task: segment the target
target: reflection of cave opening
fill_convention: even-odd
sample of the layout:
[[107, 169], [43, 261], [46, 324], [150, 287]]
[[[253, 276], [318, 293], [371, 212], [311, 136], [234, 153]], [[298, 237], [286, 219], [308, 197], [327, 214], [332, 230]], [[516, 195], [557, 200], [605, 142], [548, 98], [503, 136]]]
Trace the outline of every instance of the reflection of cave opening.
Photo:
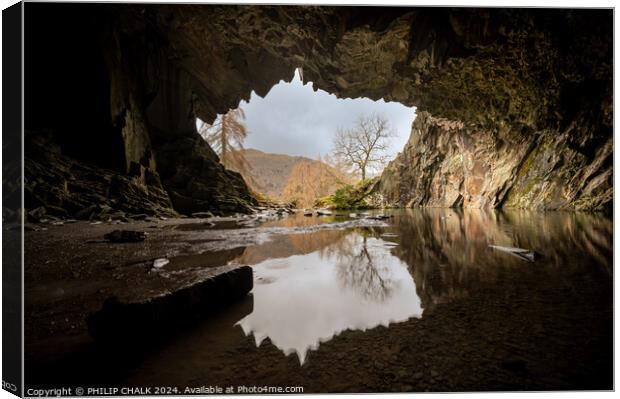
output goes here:
[[227, 168], [241, 173], [253, 191], [274, 199], [287, 201], [294, 199], [300, 200], [303, 206], [312, 205], [309, 201], [332, 193], [340, 186], [357, 182], [362, 177], [355, 165], [346, 165], [336, 152], [335, 136], [340, 131], [354, 131], [359, 128], [358, 122], [360, 118], [383, 117], [387, 122], [386, 130], [394, 135], [385, 139], [386, 147], [371, 155], [367, 171], [366, 178], [378, 176], [389, 161], [393, 160], [405, 145], [410, 135], [411, 124], [415, 116], [415, 109], [395, 102], [375, 101], [368, 98], [341, 99], [322, 90], [314, 90], [312, 82], [303, 80], [303, 69], [297, 68], [290, 82], [281, 80], [262, 98], [253, 91], [249, 99], [240, 101], [238, 108], [230, 110], [228, 114], [220, 115], [209, 125], [197, 118], [196, 127], [200, 134], [213, 148]]

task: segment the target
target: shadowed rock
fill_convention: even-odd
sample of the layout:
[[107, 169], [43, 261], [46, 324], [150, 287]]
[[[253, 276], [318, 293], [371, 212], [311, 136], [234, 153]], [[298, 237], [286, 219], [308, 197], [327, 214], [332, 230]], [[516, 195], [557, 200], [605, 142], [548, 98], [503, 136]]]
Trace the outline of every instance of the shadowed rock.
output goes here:
[[194, 281], [153, 297], [141, 297], [137, 295], [132, 298], [119, 300], [116, 296], [106, 300], [101, 310], [88, 317], [87, 321], [90, 335], [97, 340], [125, 340], [140, 339], [147, 340], [151, 337], [161, 336], [186, 324], [223, 308], [229, 304], [247, 295], [253, 286], [252, 269], [248, 265], [239, 267], [224, 267], [213, 269], [207, 269], [199, 273]]

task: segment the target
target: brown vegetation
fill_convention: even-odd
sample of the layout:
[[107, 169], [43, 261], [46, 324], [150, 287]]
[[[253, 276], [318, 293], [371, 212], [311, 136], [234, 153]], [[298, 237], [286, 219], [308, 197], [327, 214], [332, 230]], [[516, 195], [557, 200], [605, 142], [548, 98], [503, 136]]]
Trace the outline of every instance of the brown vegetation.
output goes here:
[[286, 202], [296, 201], [298, 207], [305, 207], [312, 206], [316, 199], [332, 194], [341, 186], [352, 183], [352, 177], [345, 173], [340, 172], [336, 167], [331, 166], [331, 160], [326, 157], [322, 159], [316, 160], [298, 156], [292, 156], [281, 154], [272, 154], [252, 149], [243, 150], [243, 155], [249, 166], [248, 170], [240, 172], [253, 191], [259, 192], [274, 200]]

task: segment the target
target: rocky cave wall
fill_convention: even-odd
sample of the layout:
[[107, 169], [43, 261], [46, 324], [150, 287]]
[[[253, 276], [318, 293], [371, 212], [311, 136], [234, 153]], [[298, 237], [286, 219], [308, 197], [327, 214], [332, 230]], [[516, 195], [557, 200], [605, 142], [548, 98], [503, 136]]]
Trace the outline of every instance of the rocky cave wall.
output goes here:
[[28, 210], [44, 208], [48, 215], [103, 218], [119, 216], [117, 210], [129, 215], [140, 213], [168, 215], [206, 211], [217, 213], [247, 212], [256, 203], [239, 174], [225, 169], [214, 152], [196, 132], [191, 75], [176, 64], [177, 59], [166, 37], [143, 11], [130, 6], [26, 4], [26, 67], [26, 161], [25, 202]]
[[563, 131], [545, 130], [530, 135], [512, 134], [509, 129], [496, 132], [468, 127], [459, 122], [432, 116], [426, 112], [419, 112], [413, 124], [410, 138], [402, 152], [386, 168], [379, 183], [385, 204], [394, 206], [417, 207], [446, 207], [546, 209], [609, 210], [613, 201], [613, 138], [611, 134], [592, 154], [585, 153], [579, 148], [587, 148], [596, 137], [591, 126], [573, 124]]
[[[422, 139], [413, 136], [404, 152], [390, 167], [383, 186], [387, 197], [401, 205], [519, 206], [523, 207], [597, 209], [611, 204], [612, 66], [612, 14], [610, 10], [463, 9], [281, 6], [133, 5], [48, 5], [28, 3], [26, 11], [26, 93], [26, 130], [33, 137], [48, 135], [58, 146], [57, 155], [93, 164], [130, 179], [136, 190], [165, 192], [158, 205], [186, 213], [207, 210], [222, 212], [245, 211], [255, 202], [239, 174], [224, 169], [209, 146], [196, 134], [195, 117], [209, 122], [255, 92], [263, 97], [278, 80], [292, 78], [295, 67], [303, 68], [303, 79], [340, 97], [367, 97], [417, 106], [422, 116], [412, 130], [424, 133]], [[51, 201], [60, 207], [76, 197], [62, 185], [53, 198], [27, 193], [27, 207]], [[441, 164], [465, 148], [462, 164], [435, 165], [433, 174], [424, 169], [430, 163]], [[48, 179], [30, 175], [31, 193], [46, 191]], [[543, 186], [568, 186], [577, 173], [580, 187], [567, 194]], [[446, 129], [428, 121], [439, 120], [459, 127]], [[444, 194], [429, 193], [445, 181]], [[100, 196], [110, 197], [110, 189], [103, 184]], [[34, 159], [30, 161], [55, 164], [55, 160]], [[549, 153], [560, 159], [549, 162]], [[413, 155], [426, 147], [426, 154]]]

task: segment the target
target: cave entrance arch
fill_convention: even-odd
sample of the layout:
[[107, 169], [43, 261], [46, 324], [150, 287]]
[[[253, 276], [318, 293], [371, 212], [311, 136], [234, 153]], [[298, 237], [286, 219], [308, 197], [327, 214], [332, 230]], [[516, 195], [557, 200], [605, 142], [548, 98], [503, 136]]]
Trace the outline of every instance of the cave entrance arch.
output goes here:
[[303, 82], [303, 69], [297, 68], [291, 81], [281, 80], [270, 89], [266, 96], [260, 97], [253, 91], [248, 101], [242, 100], [237, 108], [231, 111], [225, 118], [220, 114], [211, 126], [197, 118], [197, 128], [199, 133], [215, 150], [226, 167], [240, 173], [253, 192], [264, 198], [282, 202], [293, 202], [302, 207], [311, 207], [317, 199], [327, 196], [346, 184], [355, 184], [360, 179], [358, 170], [344, 163], [334, 155], [334, 140], [338, 130], [356, 130], [359, 118], [381, 117], [387, 122], [386, 131], [392, 136], [384, 138], [388, 148], [379, 150], [385, 161], [368, 166], [366, 178], [378, 177], [384, 167], [401, 152], [410, 136], [411, 125], [415, 117], [415, 109], [395, 102], [375, 101], [366, 98], [340, 99], [320, 89], [312, 89], [312, 82]]

